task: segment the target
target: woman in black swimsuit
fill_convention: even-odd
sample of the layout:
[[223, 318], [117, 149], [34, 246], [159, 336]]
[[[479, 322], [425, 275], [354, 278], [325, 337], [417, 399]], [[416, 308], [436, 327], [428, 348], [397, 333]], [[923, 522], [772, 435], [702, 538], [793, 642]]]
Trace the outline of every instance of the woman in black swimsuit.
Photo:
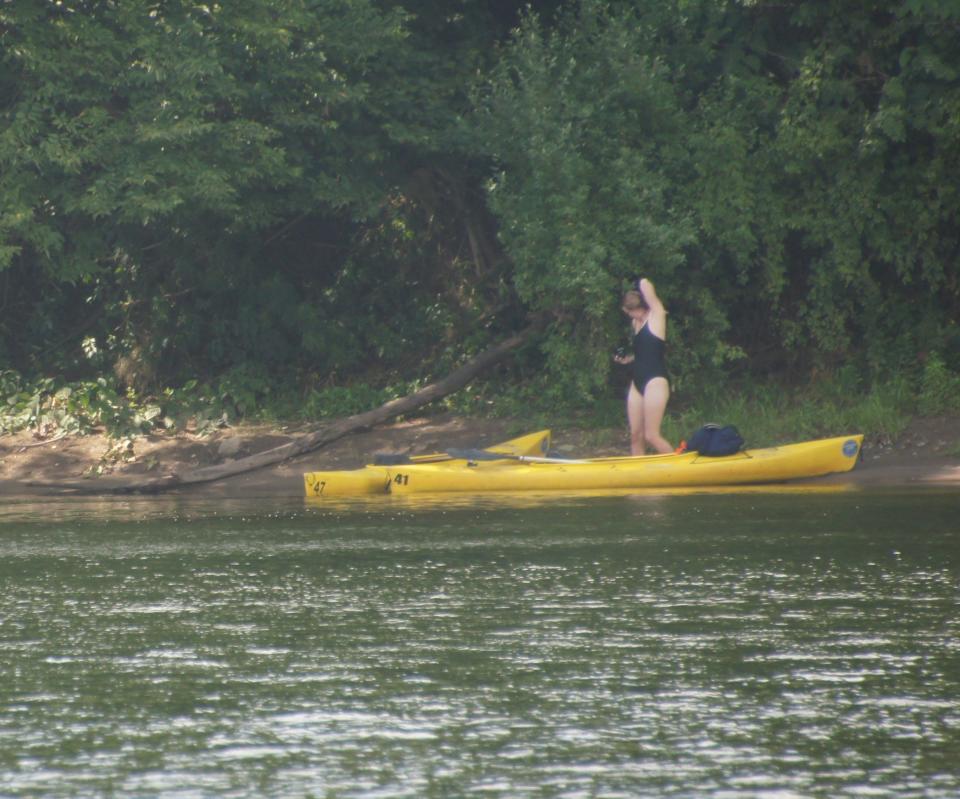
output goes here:
[[633, 353], [625, 356], [615, 356], [615, 361], [622, 364], [632, 364], [632, 379], [627, 398], [627, 413], [630, 429], [632, 455], [644, 455], [648, 444], [659, 453], [672, 453], [674, 448], [661, 436], [660, 428], [670, 392], [664, 357], [666, 333], [666, 311], [649, 280], [643, 279], [638, 282], [638, 290], [630, 290], [624, 295], [622, 309], [630, 319], [633, 333]]

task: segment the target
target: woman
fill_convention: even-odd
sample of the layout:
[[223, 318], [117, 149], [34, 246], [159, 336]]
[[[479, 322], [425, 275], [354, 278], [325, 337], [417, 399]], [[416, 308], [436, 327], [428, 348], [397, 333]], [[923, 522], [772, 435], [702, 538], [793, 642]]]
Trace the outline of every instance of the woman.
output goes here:
[[627, 398], [627, 413], [630, 429], [632, 455], [644, 455], [648, 444], [659, 453], [673, 453], [673, 448], [661, 435], [660, 428], [670, 392], [664, 358], [666, 331], [666, 311], [649, 280], [643, 278], [637, 282], [637, 290], [626, 291], [621, 309], [631, 319], [633, 354], [613, 356], [616, 363], [632, 365], [632, 379]]

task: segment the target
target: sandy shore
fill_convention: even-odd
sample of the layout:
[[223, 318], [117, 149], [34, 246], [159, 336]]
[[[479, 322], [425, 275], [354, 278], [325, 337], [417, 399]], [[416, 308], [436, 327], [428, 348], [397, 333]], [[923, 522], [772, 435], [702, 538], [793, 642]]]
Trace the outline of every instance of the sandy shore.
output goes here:
[[[237, 460], [290, 441], [305, 430], [247, 425], [201, 436], [186, 432], [175, 435], [147, 436], [119, 443], [99, 434], [41, 441], [28, 433], [0, 436], [0, 496], [47, 496], [64, 494], [57, 487], [60, 482], [90, 481], [92, 490], [170, 474], [181, 474], [195, 468]], [[458, 447], [482, 447], [528, 432], [518, 421], [465, 419], [452, 417], [407, 420], [347, 436], [312, 453], [274, 465], [218, 481], [174, 489], [178, 493], [195, 493], [212, 497], [303, 496], [303, 472], [318, 469], [356, 468], [371, 461], [375, 452], [416, 454]], [[852, 472], [817, 479], [821, 482], [884, 487], [942, 486], [960, 489], [960, 418], [919, 419], [896, 441], [865, 441], [861, 460]], [[562, 454], [576, 456], [626, 454], [627, 442], [625, 430], [588, 430], [553, 427], [554, 446]]]

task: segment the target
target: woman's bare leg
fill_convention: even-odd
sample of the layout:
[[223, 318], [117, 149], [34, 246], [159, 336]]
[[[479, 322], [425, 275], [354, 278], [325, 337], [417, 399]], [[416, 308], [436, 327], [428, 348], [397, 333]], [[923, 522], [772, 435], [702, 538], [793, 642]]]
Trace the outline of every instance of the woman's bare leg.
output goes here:
[[641, 417], [643, 421], [643, 438], [659, 453], [671, 453], [675, 450], [661, 435], [660, 428], [670, 394], [669, 383], [664, 377], [652, 378], [646, 385], [644, 392], [641, 396], [643, 408]]
[[646, 443], [644, 437], [644, 398], [631, 381], [626, 401], [627, 409], [627, 414], [630, 430], [631, 455], [645, 455]]

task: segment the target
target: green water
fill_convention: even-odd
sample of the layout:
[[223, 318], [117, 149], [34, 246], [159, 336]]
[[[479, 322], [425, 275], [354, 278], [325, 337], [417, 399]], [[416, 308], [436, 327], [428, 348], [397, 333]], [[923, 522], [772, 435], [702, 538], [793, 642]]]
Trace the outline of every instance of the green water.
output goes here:
[[960, 493], [772, 492], [744, 494], [677, 494], [510, 502], [496, 498], [423, 508], [393, 500], [335, 507], [283, 503], [172, 500], [5, 504], [0, 515], [0, 797], [771, 797], [958, 797], [960, 781]]

